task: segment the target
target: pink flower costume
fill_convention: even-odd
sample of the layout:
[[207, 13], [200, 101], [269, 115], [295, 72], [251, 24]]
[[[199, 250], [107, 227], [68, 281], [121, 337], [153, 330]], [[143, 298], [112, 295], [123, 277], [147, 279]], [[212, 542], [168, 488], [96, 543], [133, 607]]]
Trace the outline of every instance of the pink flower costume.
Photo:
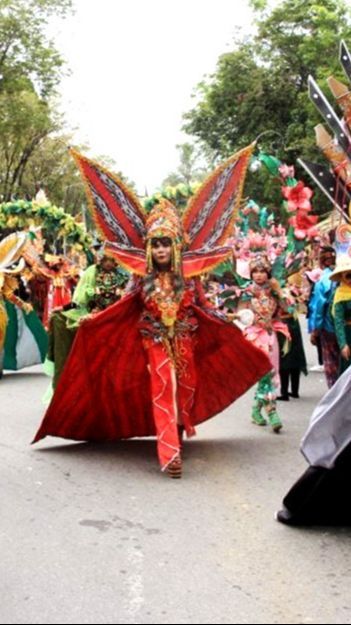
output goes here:
[[[247, 303], [254, 314], [254, 321], [252, 325], [244, 329], [245, 338], [267, 354], [272, 364], [272, 371], [265, 375], [259, 382], [256, 390], [252, 415], [252, 421], [258, 425], [266, 425], [267, 421], [262, 414], [262, 408], [266, 411], [269, 422], [275, 432], [279, 432], [282, 426], [276, 407], [276, 400], [278, 392], [279, 378], [279, 348], [277, 335], [279, 331], [289, 340], [289, 332], [287, 326], [279, 320], [279, 310], [288, 308], [290, 303], [280, 290], [279, 285], [268, 279], [263, 285], [259, 285], [254, 282], [244, 289], [240, 300]], [[251, 274], [254, 269], [266, 270], [269, 275], [270, 269], [267, 261], [258, 261], [251, 264]]]

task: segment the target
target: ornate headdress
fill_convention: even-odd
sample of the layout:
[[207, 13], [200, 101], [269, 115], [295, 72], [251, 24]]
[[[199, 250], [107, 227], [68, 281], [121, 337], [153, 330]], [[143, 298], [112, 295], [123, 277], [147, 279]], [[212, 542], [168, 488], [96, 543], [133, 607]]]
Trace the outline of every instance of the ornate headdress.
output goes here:
[[265, 271], [270, 274], [274, 263], [276, 259], [286, 247], [286, 240], [285, 233], [279, 232], [275, 237], [272, 228], [270, 232], [261, 233], [251, 230], [246, 233], [244, 238], [239, 234], [236, 241], [241, 243], [237, 247], [236, 256], [237, 254], [237, 271], [240, 276], [246, 279], [251, 279], [252, 270], [257, 269]]
[[172, 269], [177, 273], [181, 271], [181, 252], [184, 241], [182, 225], [179, 215], [175, 206], [166, 199], [161, 199], [153, 208], [147, 217], [145, 225], [146, 229], [146, 254], [148, 271], [152, 271], [152, 261], [151, 240], [157, 238], [169, 238], [172, 243]]
[[[71, 149], [71, 152], [77, 163], [85, 183], [90, 208], [95, 222], [106, 241], [105, 247], [112, 252], [120, 264], [133, 273], [144, 276], [151, 270], [146, 248], [151, 237], [164, 236], [171, 238], [174, 249], [174, 271], [180, 270], [185, 278], [211, 271], [233, 253], [230, 247], [223, 247], [233, 231], [234, 223], [238, 213], [246, 171], [255, 144], [251, 144], [224, 162], [201, 186], [192, 198], [186, 211], [180, 218], [168, 201], [162, 201], [147, 215], [136, 196], [119, 178], [100, 165]], [[183, 249], [182, 244], [187, 236], [187, 250]]]
[[249, 264], [250, 274], [255, 270], [267, 272], [269, 275], [272, 269], [272, 266], [268, 258], [268, 257], [261, 253], [256, 253], [251, 259]]
[[150, 212], [146, 220], [145, 227], [146, 225], [146, 239], [148, 240], [152, 238], [167, 237], [180, 243], [182, 240], [182, 228], [180, 218], [174, 205], [166, 199], [162, 199], [153, 208]]

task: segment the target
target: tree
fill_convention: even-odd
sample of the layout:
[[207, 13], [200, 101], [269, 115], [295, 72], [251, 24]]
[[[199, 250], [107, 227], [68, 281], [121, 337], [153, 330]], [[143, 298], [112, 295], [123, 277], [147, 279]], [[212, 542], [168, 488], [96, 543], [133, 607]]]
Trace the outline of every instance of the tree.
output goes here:
[[61, 56], [45, 33], [49, 18], [53, 15], [65, 17], [72, 7], [72, 0], [0, 0], [0, 91], [12, 92], [25, 89], [36, 90], [40, 96], [47, 99], [53, 92], [58, 84], [62, 75], [64, 62]]
[[205, 177], [207, 171], [205, 167], [200, 165], [199, 160], [200, 157], [199, 152], [195, 145], [189, 143], [178, 144], [176, 147], [179, 153], [180, 162], [176, 171], [169, 174], [163, 181], [161, 186], [175, 186], [182, 183], [188, 185], [193, 182], [200, 181]]
[[270, 152], [274, 134], [280, 146], [276, 151], [281, 160], [294, 162], [299, 155], [316, 161], [317, 151], [315, 147], [313, 126], [320, 122], [320, 117], [309, 100], [307, 92], [307, 79], [309, 74], [313, 74], [324, 89], [326, 79], [331, 73], [342, 78], [338, 60], [338, 47], [340, 39], [350, 37], [351, 11], [343, 0], [284, 0], [271, 10], [266, 1], [252, 0], [251, 4], [255, 11], [257, 34], [248, 38], [241, 37], [235, 41], [233, 51], [219, 57], [216, 73], [199, 84], [194, 95], [197, 99], [195, 107], [184, 115], [184, 130], [195, 138], [208, 149], [213, 150], [217, 158], [223, 158], [251, 142], [259, 135], [268, 130], [273, 131], [260, 139], [261, 146]]
[[53, 14], [64, 17], [71, 8], [72, 0], [0, 0], [0, 197], [2, 201], [7, 201], [16, 196], [32, 195], [34, 183], [29, 191], [28, 184], [27, 168], [36, 154], [39, 159], [39, 149], [43, 141], [52, 134], [61, 131], [62, 121], [56, 112], [52, 97], [62, 75], [63, 69], [63, 59], [45, 33], [48, 20]]
[[[64, 207], [66, 211], [74, 215], [80, 214], [86, 202], [84, 187], [78, 170], [68, 150], [69, 145], [73, 142], [72, 135], [64, 134], [46, 136], [38, 147], [29, 162], [22, 181], [21, 191], [23, 196], [32, 198], [40, 187], [44, 189], [49, 200], [55, 205]], [[80, 150], [85, 151], [86, 146], [79, 146]]]
[[23, 91], [9, 94], [3, 92], [0, 96], [0, 193], [2, 201], [9, 201], [13, 195], [21, 193], [24, 174], [30, 160], [42, 141], [52, 132], [58, 129], [58, 124], [47, 103], [41, 100], [32, 91]]

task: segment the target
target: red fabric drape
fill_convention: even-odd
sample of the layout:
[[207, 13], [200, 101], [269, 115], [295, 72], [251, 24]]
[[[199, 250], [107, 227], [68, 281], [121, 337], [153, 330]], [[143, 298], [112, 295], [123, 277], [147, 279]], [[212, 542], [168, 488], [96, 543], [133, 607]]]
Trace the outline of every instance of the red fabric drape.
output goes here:
[[[83, 323], [78, 332], [70, 355], [60, 379], [54, 396], [33, 442], [38, 441], [48, 435], [78, 440], [108, 440], [155, 435], [150, 379], [147, 357], [138, 327], [138, 323], [143, 306], [139, 293], [132, 293], [94, 318]], [[271, 369], [270, 362], [262, 352], [251, 345], [234, 325], [221, 321], [194, 305], [194, 310], [199, 325], [196, 335], [193, 365], [196, 372], [196, 384], [194, 402], [190, 413], [191, 425], [196, 425], [220, 412], [234, 401]]]

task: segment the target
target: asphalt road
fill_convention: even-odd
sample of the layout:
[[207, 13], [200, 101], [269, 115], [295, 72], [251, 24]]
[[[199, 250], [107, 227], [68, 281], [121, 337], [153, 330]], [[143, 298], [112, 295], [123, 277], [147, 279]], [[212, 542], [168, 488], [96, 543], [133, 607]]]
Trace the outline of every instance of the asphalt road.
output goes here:
[[251, 392], [222, 414], [199, 428], [197, 437], [185, 443], [183, 480], [173, 481], [159, 473], [153, 440], [135, 440], [106, 445], [68, 442], [61, 439], [46, 439], [32, 448], [30, 442], [44, 413], [41, 398], [48, 384], [39, 367], [6, 376], [0, 383], [1, 511], [0, 568], [1, 583], [0, 623], [107, 623], [351, 623], [351, 569], [350, 530], [340, 528], [292, 529], [274, 522], [274, 511], [280, 507], [281, 499], [307, 465], [297, 449], [312, 409], [326, 389], [322, 373], [312, 373], [302, 382], [301, 399], [280, 404], [284, 427], [280, 436], [250, 423]]

